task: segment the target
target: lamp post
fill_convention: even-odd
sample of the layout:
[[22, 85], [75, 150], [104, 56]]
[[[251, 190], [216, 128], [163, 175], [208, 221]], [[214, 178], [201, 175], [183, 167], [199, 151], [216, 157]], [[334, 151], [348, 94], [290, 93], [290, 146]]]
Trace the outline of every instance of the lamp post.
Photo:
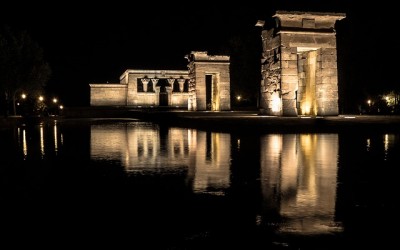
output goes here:
[[27, 94], [23, 93], [22, 93], [18, 102], [17, 103], [17, 107], [18, 105], [16, 112], [16, 113], [20, 115], [24, 115], [26, 107], [27, 103], [26, 105]]

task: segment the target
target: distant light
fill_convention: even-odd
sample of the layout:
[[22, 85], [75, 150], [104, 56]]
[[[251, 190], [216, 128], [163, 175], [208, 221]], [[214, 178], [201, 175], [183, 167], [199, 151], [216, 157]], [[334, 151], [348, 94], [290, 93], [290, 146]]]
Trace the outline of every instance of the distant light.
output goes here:
[[387, 96], [385, 97], [386, 101], [389, 101], [389, 96]]
[[367, 100], [367, 102], [370, 106], [371, 103], [371, 100], [369, 100], [371, 99]]
[[61, 105], [58, 107], [62, 110], [64, 107], [65, 106]]
[[44, 97], [43, 96], [39, 96], [38, 100], [39, 98], [39, 101], [43, 101], [44, 99]]
[[58, 102], [57, 98], [53, 98], [53, 103], [57, 103]]
[[304, 119], [308, 119], [312, 117], [308, 116], [303, 116], [300, 118]]
[[27, 95], [26, 97], [26, 94], [22, 93], [24, 94], [21, 94], [21, 98], [24, 99], [26, 99]]
[[240, 101], [242, 97], [240, 96], [242, 95], [239, 95], [235, 98], [239, 101]]
[[343, 118], [348, 119], [355, 119], [357, 117], [351, 116], [346, 116]]
[[15, 104], [18, 106], [21, 104], [18, 102]]

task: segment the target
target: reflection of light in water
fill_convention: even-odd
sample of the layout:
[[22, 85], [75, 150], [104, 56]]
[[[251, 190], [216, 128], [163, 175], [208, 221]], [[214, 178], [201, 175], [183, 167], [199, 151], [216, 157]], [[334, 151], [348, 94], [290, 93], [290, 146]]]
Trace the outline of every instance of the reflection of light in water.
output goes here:
[[386, 134], [384, 136], [384, 160], [387, 160], [388, 151], [389, 147], [389, 136], [390, 135]]
[[58, 142], [57, 129], [57, 125], [56, 121], [53, 128], [54, 132], [54, 149], [56, 155], [58, 151]]
[[20, 135], [20, 129], [18, 126], [17, 131], [18, 147], [19, 146], [20, 147], [21, 136]]
[[176, 166], [180, 167], [187, 164], [187, 159], [184, 160], [185, 150], [188, 146], [188, 130], [183, 129], [171, 128], [164, 134], [168, 137], [163, 136], [163, 140], [160, 139], [160, 131], [157, 126], [146, 123], [123, 124], [119, 126], [101, 125], [95, 125], [91, 126], [91, 156], [93, 159], [114, 160], [120, 160], [127, 171], [157, 170], [161, 169], [168, 170], [171, 166]]
[[[300, 141], [299, 150], [303, 151], [299, 156], [299, 158], [305, 157], [303, 159], [299, 159], [299, 163], [300, 162], [305, 162], [301, 164], [303, 165], [305, 174], [300, 179], [299, 183], [301, 187], [299, 190], [299, 194], [297, 198], [298, 200], [297, 202], [300, 204], [304, 203], [303, 206], [307, 206], [307, 203], [312, 206], [315, 205], [317, 197], [316, 174], [316, 164], [313, 159], [316, 149], [316, 135], [300, 135]], [[323, 158], [322, 152], [323, 148], [322, 146], [319, 150]]]
[[390, 148], [394, 143], [396, 138], [394, 134], [385, 134], [384, 137], [384, 160], [388, 160]]
[[[203, 132], [197, 131], [196, 145], [191, 147], [197, 149], [190, 152], [194, 160], [195, 174], [194, 175], [193, 188], [195, 192], [205, 193], [204, 192], [220, 195], [224, 195], [223, 191], [230, 186], [230, 134], [215, 133], [211, 133], [211, 141], [207, 144], [207, 132]], [[211, 157], [207, 157], [207, 152], [211, 152]]]
[[188, 140], [187, 138], [188, 142], [190, 148], [190, 145], [194, 145], [196, 144], [195, 140], [196, 136], [196, 130], [192, 129], [188, 129]]
[[41, 157], [43, 158], [45, 154], [44, 143], [44, 136], [43, 125], [41, 122], [40, 127], [40, 149]]
[[367, 140], [366, 146], [366, 150], [369, 151], [370, 151], [371, 145], [371, 141], [369, 137]]
[[240, 150], [240, 139], [237, 139], [237, 149]]
[[22, 144], [24, 159], [26, 159], [28, 152], [27, 144], [26, 135], [26, 131], [27, 130], [23, 129], [22, 134]]
[[96, 160], [119, 161], [126, 171], [133, 174], [147, 172], [163, 173], [167, 172], [187, 175], [187, 183], [193, 186], [194, 192], [205, 192], [218, 195], [223, 194], [224, 189], [229, 187], [230, 183], [230, 134], [211, 133], [201, 132], [193, 129], [169, 128], [166, 130], [160, 130], [156, 125], [140, 122], [134, 122], [117, 126], [113, 125], [91, 125], [91, 131], [90, 148], [91, 158]]
[[325, 134], [303, 135], [285, 134], [283, 135], [270, 135], [264, 136], [261, 140], [261, 175], [262, 191], [264, 199], [263, 210], [265, 214], [264, 221], [269, 219], [268, 213], [273, 211], [277, 212], [282, 216], [284, 223], [280, 224], [279, 231], [307, 234], [316, 234], [333, 232], [342, 229], [336, 225], [334, 216], [335, 210], [337, 175], [338, 135], [334, 134]]
[[97, 159], [104, 159], [119, 160], [121, 155], [126, 151], [127, 147], [126, 142], [127, 144], [127, 133], [124, 127], [109, 126], [93, 125], [91, 128], [91, 157]]

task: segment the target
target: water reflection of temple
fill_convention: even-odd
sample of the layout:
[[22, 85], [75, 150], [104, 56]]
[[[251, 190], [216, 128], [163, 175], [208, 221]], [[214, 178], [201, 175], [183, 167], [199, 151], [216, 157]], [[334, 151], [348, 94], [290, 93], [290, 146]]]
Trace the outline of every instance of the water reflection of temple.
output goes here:
[[91, 125], [90, 155], [92, 159], [96, 159], [114, 161], [120, 161], [123, 166], [128, 172], [143, 171], [177, 172], [182, 171], [187, 171], [187, 180], [192, 186], [195, 192], [207, 192], [215, 194], [221, 194], [230, 184], [230, 135], [227, 134], [199, 131], [193, 129], [171, 128], [165, 128], [149, 123], [130, 123], [132, 124], [110, 125]]
[[338, 134], [320, 134], [316, 135], [306, 134], [299, 135], [291, 134], [273, 134], [264, 136], [261, 140], [261, 178], [264, 210], [265, 212], [265, 220], [268, 220], [268, 214], [278, 214], [281, 220], [278, 224], [281, 232], [290, 232], [310, 234], [319, 233], [327, 233], [336, 231], [341, 229], [335, 223], [335, 208], [337, 179], [338, 145]]

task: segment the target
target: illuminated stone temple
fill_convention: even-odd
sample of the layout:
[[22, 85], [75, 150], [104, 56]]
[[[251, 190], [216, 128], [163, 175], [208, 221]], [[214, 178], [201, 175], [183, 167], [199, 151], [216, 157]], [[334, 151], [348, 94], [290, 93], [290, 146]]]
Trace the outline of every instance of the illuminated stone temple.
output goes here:
[[206, 52], [193, 52], [185, 58], [189, 59], [188, 70], [146, 70], [128, 69], [121, 75], [119, 83], [102, 83], [90, 84], [90, 106], [113, 106], [148, 107], [164, 107], [183, 108], [194, 111], [206, 111], [204, 110], [219, 111], [230, 110], [230, 87], [229, 56], [217, 55], [210, 55]]
[[[262, 40], [263, 48], [261, 74], [262, 72], [260, 109], [261, 113], [269, 115], [288, 116], [306, 115], [321, 116], [338, 115], [338, 84], [337, 61], [335, 22], [346, 17], [340, 13], [318, 13], [277, 11], [274, 17], [274, 27], [262, 30]], [[264, 21], [258, 21], [257, 26], [264, 27]]]

